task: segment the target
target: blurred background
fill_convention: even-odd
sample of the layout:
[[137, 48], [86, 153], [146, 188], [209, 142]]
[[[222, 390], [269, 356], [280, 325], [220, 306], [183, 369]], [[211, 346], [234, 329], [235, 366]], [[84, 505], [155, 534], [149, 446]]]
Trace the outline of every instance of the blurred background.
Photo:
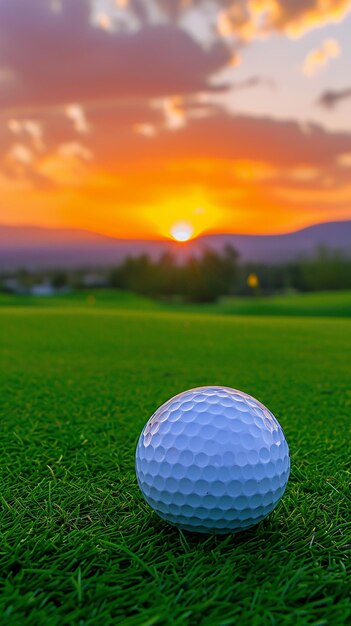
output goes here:
[[[271, 0], [31, 0], [30, 9], [27, 0], [0, 0], [0, 283], [2, 304], [17, 298], [60, 296], [86, 291], [112, 298], [114, 290], [133, 292], [171, 304], [220, 302], [235, 313], [242, 297], [269, 298], [281, 296], [292, 299], [302, 292], [323, 292], [329, 307], [334, 291], [334, 305], [349, 313], [351, 281], [351, 124], [350, 120], [351, 84], [349, 77], [351, 6], [348, 0], [302, 2]], [[320, 309], [323, 298], [303, 300]]]

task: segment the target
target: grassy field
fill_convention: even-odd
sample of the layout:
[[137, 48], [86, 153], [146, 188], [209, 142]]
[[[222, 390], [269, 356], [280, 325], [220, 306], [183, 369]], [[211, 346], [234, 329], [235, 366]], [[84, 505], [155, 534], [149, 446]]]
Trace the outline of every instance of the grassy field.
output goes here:
[[264, 297], [227, 297], [213, 304], [186, 304], [178, 302], [161, 302], [128, 292], [104, 289], [103, 290], [79, 291], [57, 296], [49, 297], [18, 296], [7, 294], [0, 294], [0, 306], [41, 306], [49, 307], [62, 306], [91, 308], [100, 307], [151, 310], [192, 312], [199, 313], [216, 313], [234, 315], [304, 316], [331, 317], [351, 317], [351, 291], [343, 291], [297, 294], [293, 294]]
[[[1, 375], [1, 540], [0, 559], [1, 585], [1, 624], [42, 626], [83, 625], [149, 626], [167, 624], [172, 626], [291, 625], [336, 626], [351, 623], [351, 497], [350, 394], [351, 322], [346, 319], [271, 316], [237, 316], [157, 310], [157, 305], [136, 303], [87, 302], [79, 299], [39, 305], [0, 307]], [[291, 450], [292, 472], [285, 496], [270, 517], [251, 531], [222, 538], [198, 536], [178, 531], [157, 518], [141, 498], [134, 473], [134, 451], [141, 428], [156, 408], [165, 400], [186, 388], [215, 383], [239, 388], [257, 397], [271, 409], [283, 426]]]
[[216, 312], [227, 314], [254, 315], [312, 316], [325, 317], [351, 317], [351, 292], [336, 291], [332, 292], [311, 293], [284, 295], [265, 297], [246, 297], [227, 298], [214, 305]]

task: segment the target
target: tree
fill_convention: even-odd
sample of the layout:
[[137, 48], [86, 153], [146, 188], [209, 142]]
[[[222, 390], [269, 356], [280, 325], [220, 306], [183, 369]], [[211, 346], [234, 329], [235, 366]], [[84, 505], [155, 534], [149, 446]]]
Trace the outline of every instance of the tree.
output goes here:
[[211, 302], [216, 300], [222, 295], [233, 293], [237, 276], [237, 262], [238, 256], [235, 250], [231, 247], [227, 246], [222, 255], [211, 249], [205, 249], [201, 257], [190, 257], [184, 267], [184, 293], [188, 300], [203, 302]]
[[52, 275], [51, 280], [51, 284], [53, 288], [59, 289], [67, 286], [68, 281], [67, 274], [63, 271], [57, 271]]

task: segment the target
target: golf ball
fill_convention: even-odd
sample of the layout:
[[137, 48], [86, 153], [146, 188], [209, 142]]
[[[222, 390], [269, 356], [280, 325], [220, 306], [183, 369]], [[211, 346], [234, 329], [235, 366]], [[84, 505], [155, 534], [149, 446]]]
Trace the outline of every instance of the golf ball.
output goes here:
[[244, 530], [260, 522], [274, 509], [286, 489], [290, 468], [289, 449], [281, 426], [269, 410], [257, 400], [241, 391], [224, 387], [202, 387], [183, 392], [169, 400], [156, 411], [146, 424], [140, 436], [136, 451], [136, 473], [139, 486], [146, 501], [161, 518], [180, 528], [200, 533], [229, 533]]

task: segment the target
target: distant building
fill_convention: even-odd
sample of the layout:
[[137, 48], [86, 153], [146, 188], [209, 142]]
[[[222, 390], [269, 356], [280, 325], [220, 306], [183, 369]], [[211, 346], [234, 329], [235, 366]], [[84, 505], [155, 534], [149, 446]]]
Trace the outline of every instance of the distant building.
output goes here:
[[19, 282], [17, 278], [12, 277], [10, 278], [5, 278], [2, 282], [2, 289], [10, 293], [18, 295], [27, 295], [30, 291], [30, 290]]

